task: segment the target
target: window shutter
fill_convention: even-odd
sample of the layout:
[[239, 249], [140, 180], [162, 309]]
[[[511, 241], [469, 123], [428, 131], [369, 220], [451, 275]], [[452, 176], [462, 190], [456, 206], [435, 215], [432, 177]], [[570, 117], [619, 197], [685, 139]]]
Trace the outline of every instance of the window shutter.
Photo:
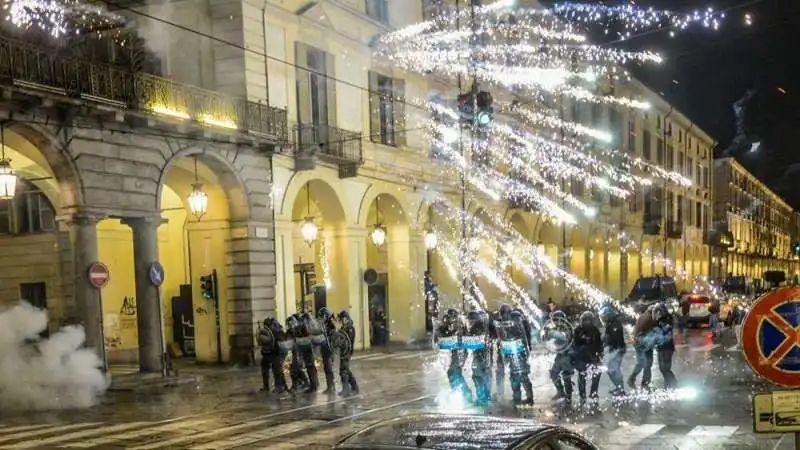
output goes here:
[[370, 125], [369, 129], [370, 133], [370, 141], [375, 142], [381, 142], [380, 106], [380, 94], [378, 91], [378, 79], [379, 75], [375, 72], [368, 72], [369, 80], [369, 115]]
[[310, 94], [310, 73], [308, 70], [308, 46], [301, 42], [295, 42], [295, 61], [296, 67], [295, 71], [296, 81], [298, 122], [302, 124], [310, 124], [312, 121], [311, 115]]
[[406, 146], [406, 127], [405, 104], [405, 81], [402, 79], [393, 79], [393, 85], [394, 94], [393, 105], [394, 119], [395, 145], [399, 147]]
[[332, 54], [325, 52], [326, 83], [328, 119], [328, 126], [337, 127], [337, 105], [336, 81], [335, 58]]

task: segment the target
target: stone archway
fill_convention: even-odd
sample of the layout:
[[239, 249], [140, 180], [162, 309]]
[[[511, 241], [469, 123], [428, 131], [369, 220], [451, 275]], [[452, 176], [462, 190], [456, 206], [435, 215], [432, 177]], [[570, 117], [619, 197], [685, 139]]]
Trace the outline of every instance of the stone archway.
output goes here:
[[[36, 306], [47, 310], [51, 329], [86, 318], [89, 304], [97, 301], [95, 290], [90, 298], [76, 296], [73, 288], [78, 280], [85, 282], [84, 272], [75, 270], [69, 220], [65, 220], [83, 201], [80, 180], [77, 170], [61, 144], [43, 127], [10, 120], [3, 123], [2, 129], [5, 155], [17, 175], [16, 195], [13, 199], [0, 201], [0, 220], [4, 221], [0, 230], [0, 240], [6, 269], [0, 273], [0, 281], [6, 288], [0, 302], [7, 304], [19, 301], [21, 294]], [[88, 345], [101, 349], [100, 326], [88, 326], [87, 330], [93, 333]]]

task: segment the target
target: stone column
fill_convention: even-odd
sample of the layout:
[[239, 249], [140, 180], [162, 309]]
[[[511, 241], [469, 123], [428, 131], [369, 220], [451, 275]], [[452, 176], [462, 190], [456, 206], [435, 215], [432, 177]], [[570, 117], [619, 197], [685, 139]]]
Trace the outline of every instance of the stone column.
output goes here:
[[[335, 230], [331, 238], [331, 246], [329, 258], [331, 286], [327, 291], [328, 307], [337, 312], [341, 309], [348, 309], [356, 327], [356, 341], [354, 345], [356, 349], [364, 349], [369, 347], [370, 328], [368, 312], [367, 286], [363, 281], [363, 274], [367, 266], [367, 229], [359, 227], [348, 227]], [[316, 278], [321, 280], [321, 271]]]
[[405, 225], [390, 227], [387, 240], [388, 252], [388, 300], [387, 311], [390, 322], [391, 341], [409, 343], [425, 337], [425, 304], [422, 289], [426, 252], [422, 236], [410, 229]]
[[69, 230], [71, 245], [73, 250], [74, 278], [73, 282], [75, 311], [86, 333], [86, 346], [93, 349], [104, 362], [105, 360], [105, 347], [103, 329], [103, 315], [100, 290], [89, 282], [89, 268], [93, 263], [98, 262], [97, 227], [99, 217], [84, 215], [74, 215], [66, 220]]
[[133, 234], [133, 243], [137, 316], [137, 322], [140, 371], [153, 373], [161, 371], [163, 346], [162, 342], [161, 317], [162, 313], [157, 288], [151, 285], [148, 274], [151, 264], [158, 261], [158, 239], [157, 230], [163, 220], [159, 217], [149, 217], [145, 218], [129, 218], [122, 222], [131, 227]]
[[[276, 315], [282, 322], [287, 317], [296, 312], [296, 306], [295, 299], [297, 298], [295, 282], [294, 265], [295, 261], [294, 248], [294, 230], [297, 225], [289, 221], [277, 221], [275, 225], [275, 248], [276, 270], [276, 285], [275, 289], [276, 307]], [[317, 274], [317, 280], [322, 279], [321, 274]]]

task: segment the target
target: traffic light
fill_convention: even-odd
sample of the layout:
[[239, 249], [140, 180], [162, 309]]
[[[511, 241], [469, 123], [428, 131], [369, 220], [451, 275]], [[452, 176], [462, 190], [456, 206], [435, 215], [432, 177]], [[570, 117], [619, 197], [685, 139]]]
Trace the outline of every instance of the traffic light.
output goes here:
[[792, 250], [794, 254], [800, 255], [800, 243], [796, 242], [792, 244]]
[[457, 97], [460, 122], [465, 125], [471, 126], [474, 124], [481, 128], [486, 127], [493, 121], [493, 96], [488, 92], [471, 90], [470, 92], [461, 94]]
[[486, 91], [478, 91], [476, 100], [477, 108], [476, 122], [479, 127], [486, 127], [492, 122], [493, 116], [493, 99], [491, 94]]
[[217, 300], [217, 274], [215, 269], [210, 274], [201, 276], [200, 278], [201, 284], [201, 289], [202, 295], [205, 300], [213, 301]]
[[474, 99], [471, 91], [470, 93], [459, 94], [458, 99], [458, 109], [460, 116], [460, 122], [465, 125], [472, 125], [474, 118]]

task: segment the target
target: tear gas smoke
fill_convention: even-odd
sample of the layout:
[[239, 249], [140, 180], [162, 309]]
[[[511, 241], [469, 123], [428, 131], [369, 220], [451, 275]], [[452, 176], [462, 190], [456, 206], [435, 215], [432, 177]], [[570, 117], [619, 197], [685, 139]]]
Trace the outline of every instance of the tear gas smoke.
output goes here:
[[26, 302], [22, 301], [14, 307], [0, 311], [0, 412], [84, 408], [92, 407], [108, 386], [108, 380], [101, 370], [103, 363], [92, 350], [81, 347], [86, 337], [82, 326], [66, 326], [47, 339], [39, 338], [39, 333], [46, 329], [48, 320], [46, 312], [38, 309]]

